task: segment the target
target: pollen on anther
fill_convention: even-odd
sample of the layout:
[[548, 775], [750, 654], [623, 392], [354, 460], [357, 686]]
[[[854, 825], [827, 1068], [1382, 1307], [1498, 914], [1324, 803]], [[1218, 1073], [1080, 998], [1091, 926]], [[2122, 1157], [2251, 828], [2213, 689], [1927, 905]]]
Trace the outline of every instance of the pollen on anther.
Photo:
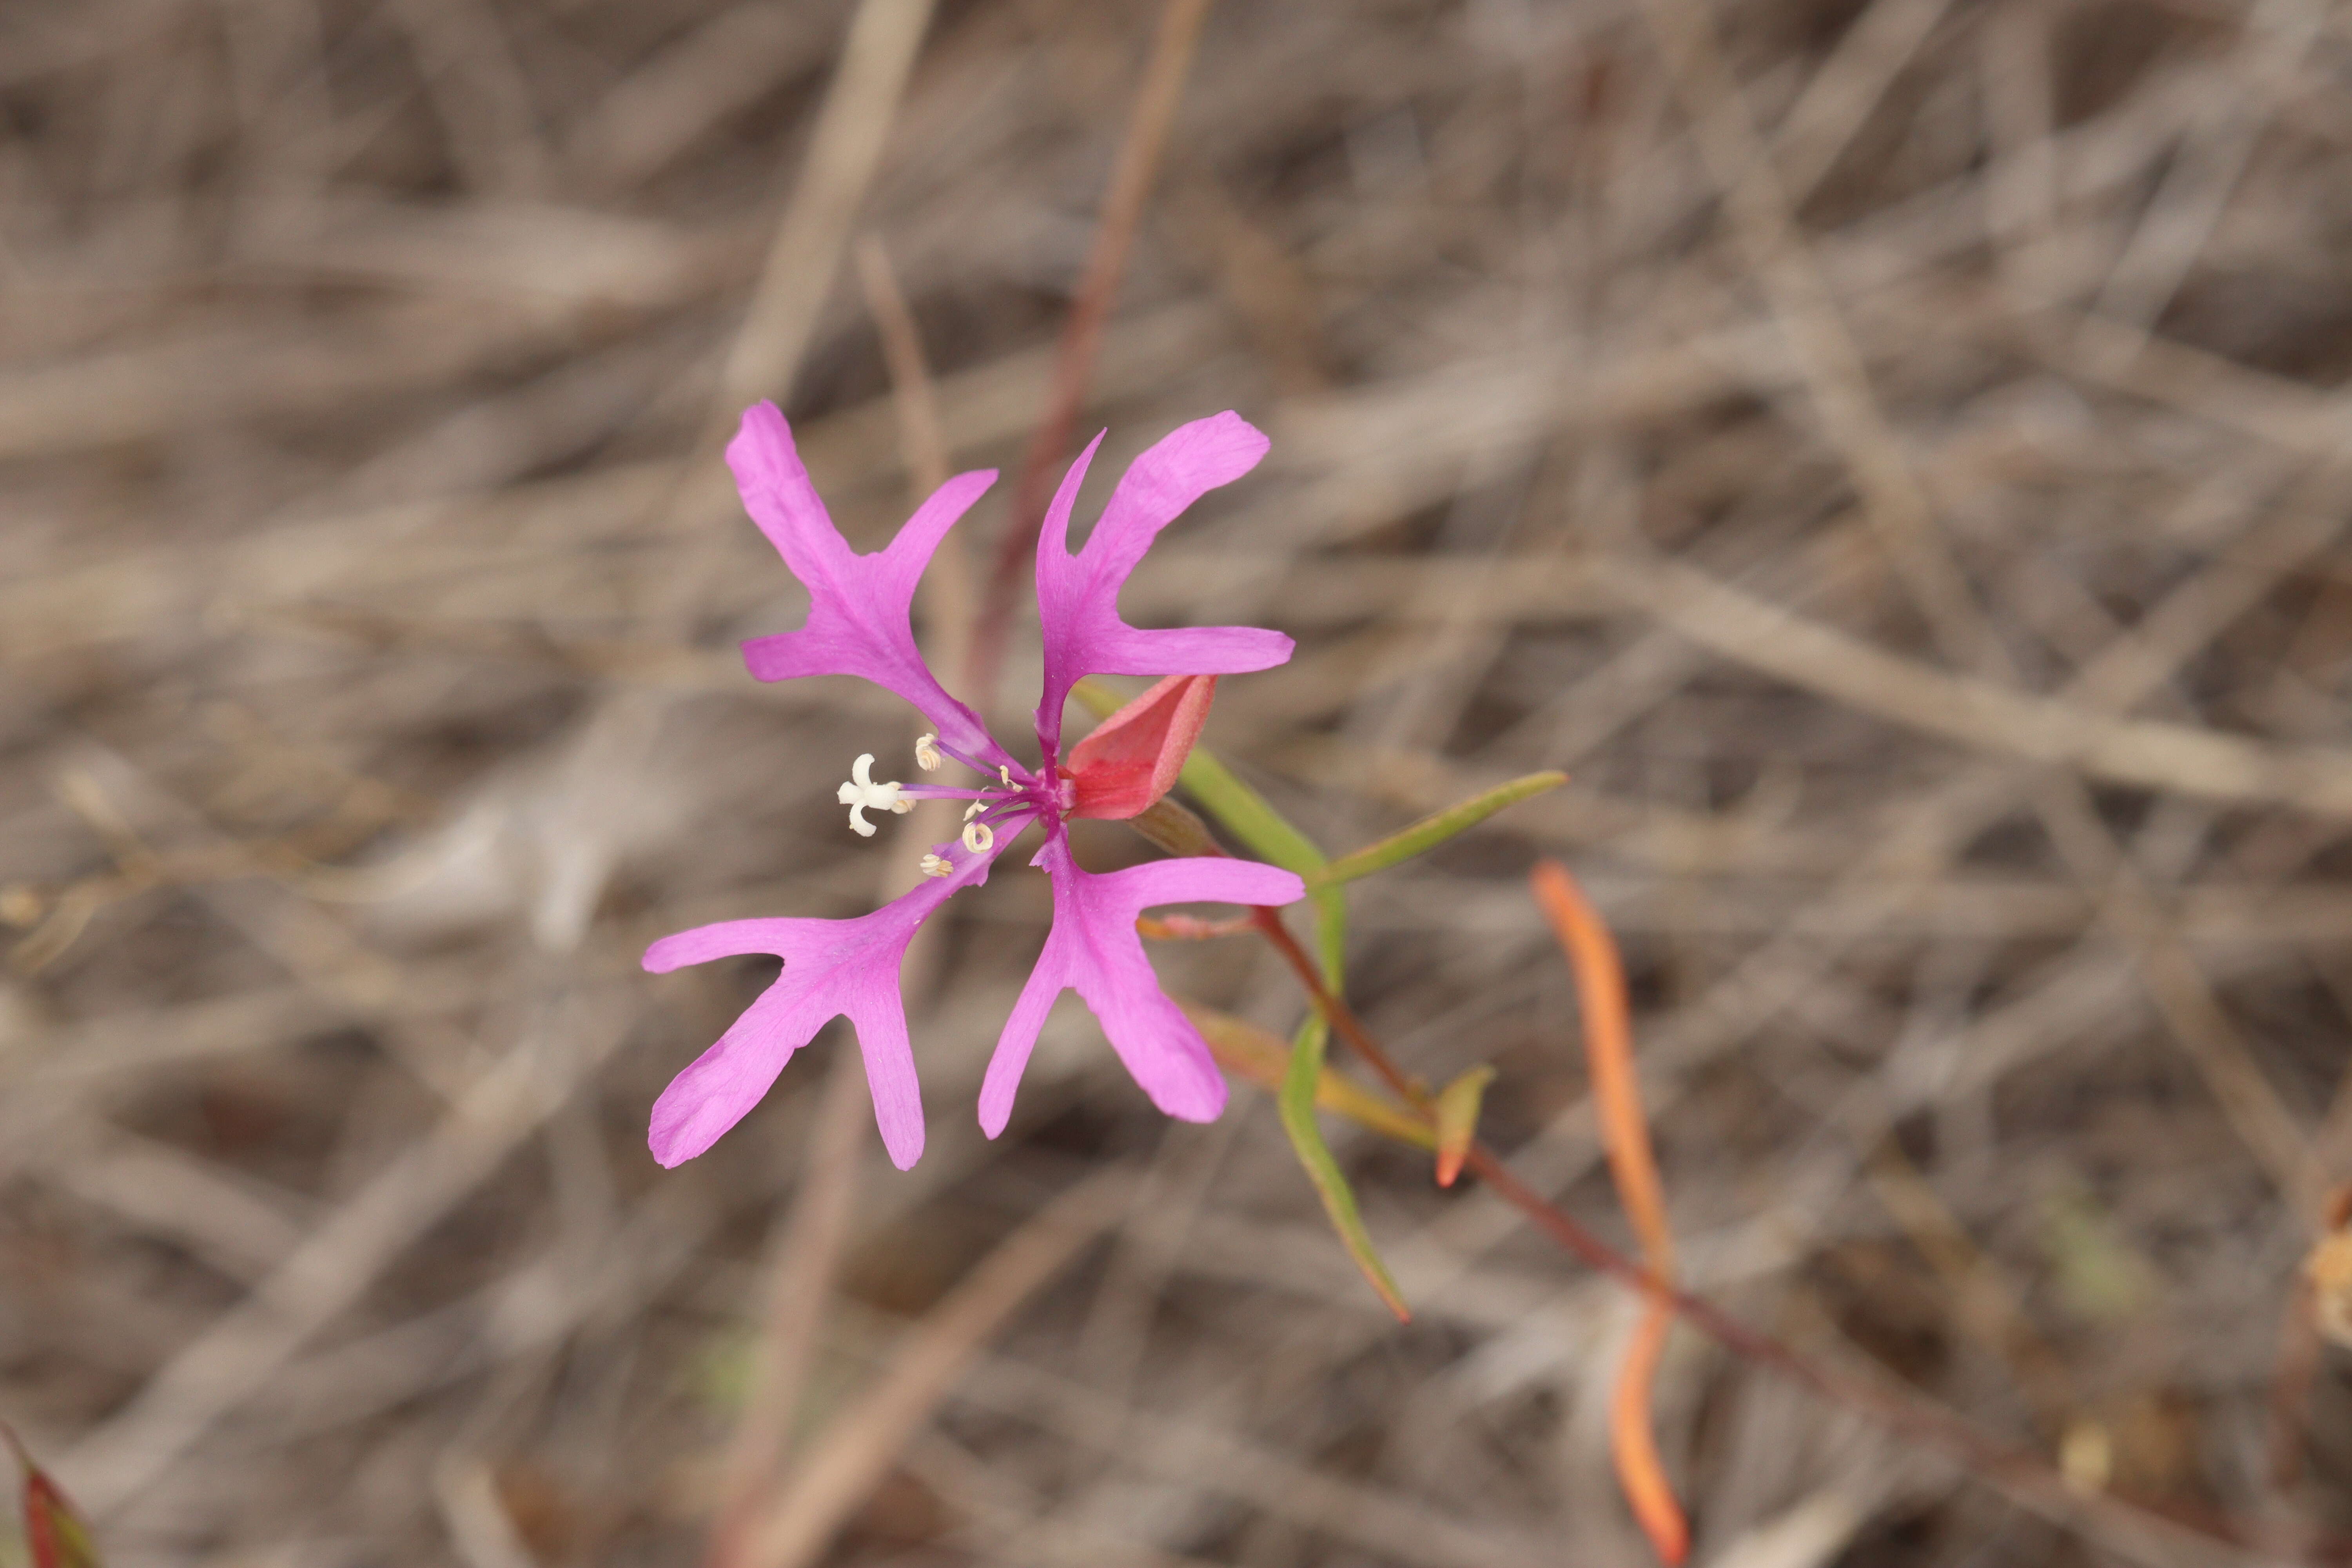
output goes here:
[[936, 771], [943, 766], [943, 758], [936, 743], [936, 734], [928, 732], [918, 738], [914, 745], [915, 757], [919, 766], [925, 771]]
[[964, 828], [961, 835], [961, 842], [968, 850], [975, 854], [985, 854], [993, 845], [993, 831], [990, 826], [982, 822], [970, 822]]
[[935, 853], [926, 853], [920, 861], [919, 868], [926, 877], [944, 878], [953, 874], [952, 863]]

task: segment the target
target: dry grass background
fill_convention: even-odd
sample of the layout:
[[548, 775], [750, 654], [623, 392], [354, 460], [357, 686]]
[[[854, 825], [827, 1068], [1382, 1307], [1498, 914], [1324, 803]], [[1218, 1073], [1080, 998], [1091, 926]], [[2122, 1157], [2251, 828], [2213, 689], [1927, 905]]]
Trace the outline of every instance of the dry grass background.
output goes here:
[[[0, 1407], [99, 1517], [114, 1563], [686, 1563], [724, 1493], [736, 1409], [762, 1377], [798, 1387], [800, 1541], [772, 1562], [1500, 1565], [1644, 1562], [1607, 1475], [1605, 1394], [1633, 1310], [1475, 1189], [1438, 1194], [1420, 1159], [1339, 1138], [1418, 1321], [1400, 1330], [1351, 1271], [1255, 1090], [1205, 1129], [1157, 1118], [1066, 1001], [1001, 1143], [972, 1126], [978, 1068], [1040, 937], [1045, 894], [1025, 873], [956, 900], [916, 1011], [932, 1144], [913, 1174], [889, 1172], [864, 1120], [824, 1117], [830, 1034], [713, 1153], [666, 1174], [643, 1152], [647, 1103], [765, 978], [757, 964], [645, 977], [645, 941], [705, 919], [868, 908], [891, 854], [845, 834], [831, 792], [855, 752], [903, 747], [906, 716], [846, 683], [768, 689], [740, 673], [734, 639], [794, 624], [797, 590], [737, 509], [709, 437], [714, 411], [778, 395], [851, 538], [883, 539], [908, 488], [881, 348], [843, 246], [878, 235], [913, 305], [958, 467], [1018, 460], [1155, 22], [1145, 5], [662, 0], [13, 0], [0, 15], [0, 914], [18, 929], [0, 994]], [[1558, 765], [1575, 781], [1356, 898], [1358, 1003], [1419, 1074], [1497, 1063], [1489, 1131], [1530, 1177], [1622, 1237], [1589, 1133], [1567, 982], [1522, 881], [1539, 851], [1575, 865], [1626, 945], [1659, 1147], [1691, 1283], [1831, 1363], [1874, 1368], [2188, 1513], [2352, 1531], [2342, 1366], [2321, 1360], [2302, 1479], [2273, 1475], [2267, 1408], [2298, 1261], [2352, 1152], [2348, 1079], [2352, 427], [2352, 26], [2320, 0], [1619, 0], [1232, 4], [1211, 14], [1085, 413], [1119, 462], [1181, 420], [1234, 406], [1275, 436], [1269, 463], [1171, 532], [1128, 598], [1134, 618], [1274, 624], [1300, 638], [1290, 668], [1224, 684], [1208, 741], [1335, 848], [1509, 774]], [[1661, 1434], [1710, 1565], [2233, 1562], [2238, 1551], [2042, 1521], [1974, 1479], [1685, 1335], [1660, 1385]], [[1302, 1004], [1269, 954], [1240, 942], [1160, 952], [1172, 987], [1286, 1028]], [[810, 1137], [848, 1126], [856, 1179], [802, 1180]], [[975, 561], [1003, 519], [1004, 485], [967, 525]]]

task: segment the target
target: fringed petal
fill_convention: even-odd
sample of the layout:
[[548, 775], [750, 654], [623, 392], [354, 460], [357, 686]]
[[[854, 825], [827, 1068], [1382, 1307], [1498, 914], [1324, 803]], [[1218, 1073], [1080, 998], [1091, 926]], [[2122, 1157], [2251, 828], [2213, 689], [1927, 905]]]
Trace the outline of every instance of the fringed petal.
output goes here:
[[933, 847], [952, 868], [945, 877], [931, 877], [883, 908], [852, 920], [764, 919], [720, 922], [665, 937], [647, 949], [643, 966], [656, 973], [726, 956], [767, 952], [784, 960], [782, 973], [723, 1036], [672, 1081], [653, 1108], [648, 1144], [657, 1163], [671, 1168], [705, 1152], [762, 1099], [792, 1056], [833, 1017], [846, 1015], [856, 1030], [881, 1135], [891, 1159], [901, 1170], [912, 1167], [923, 1150], [924, 1130], [919, 1088], [908, 1039], [899, 978], [901, 960], [917, 928], [957, 889], [985, 881], [991, 861], [1025, 824], [1013, 823], [991, 853], [973, 854], [950, 843]]
[[911, 606], [918, 582], [948, 530], [994, 480], [994, 470], [968, 472], [951, 479], [918, 509], [887, 549], [868, 556], [854, 552], [836, 529], [798, 456], [788, 424], [772, 402], [748, 408], [727, 454], [747, 510], [810, 594], [810, 611], [803, 629], [744, 642], [745, 664], [755, 678], [769, 681], [830, 673], [861, 677], [898, 694], [923, 713], [950, 748], [993, 763], [1012, 762], [973, 711], [946, 691], [923, 660], [911, 628]]
[[1064, 989], [1075, 989], [1096, 1016], [1116, 1053], [1154, 1104], [1170, 1116], [1196, 1122], [1214, 1120], [1223, 1107], [1227, 1089], [1198, 1029], [1161, 991], [1135, 927], [1136, 916], [1145, 908], [1178, 902], [1211, 901], [1256, 905], [1285, 905], [1304, 897], [1304, 884], [1292, 873], [1256, 862], [1213, 858], [1173, 858], [1099, 875], [1083, 871], [1069, 852], [1066, 831], [1055, 823], [1034, 862], [1051, 873], [1055, 916], [1045, 946], [1009, 1018], [985, 1074], [979, 1102], [981, 1125], [993, 1138], [1006, 1126], [1020, 1079], [1052, 1004]]
[[1045, 682], [1035, 722], [1042, 750], [1048, 759], [1058, 755], [1064, 702], [1076, 681], [1087, 675], [1231, 674], [1273, 668], [1289, 658], [1294, 643], [1281, 633], [1249, 626], [1142, 630], [1127, 626], [1118, 612], [1118, 595], [1158, 533], [1200, 496], [1250, 471], [1267, 450], [1267, 437], [1231, 411], [1181, 426], [1137, 458], [1126, 471], [1083, 550], [1073, 554], [1066, 544], [1072, 509], [1100, 437], [1073, 464], [1043, 521], [1036, 554], [1036, 580], [1044, 649]]

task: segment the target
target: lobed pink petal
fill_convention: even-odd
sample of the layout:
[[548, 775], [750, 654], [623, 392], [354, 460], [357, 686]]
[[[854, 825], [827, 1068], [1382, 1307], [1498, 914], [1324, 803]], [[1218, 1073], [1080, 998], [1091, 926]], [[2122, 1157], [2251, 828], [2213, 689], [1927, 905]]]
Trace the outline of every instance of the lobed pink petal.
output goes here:
[[1211, 858], [1170, 859], [1099, 875], [1083, 871], [1069, 852], [1066, 830], [1058, 823], [1048, 823], [1046, 842], [1033, 862], [1050, 872], [1055, 918], [1044, 950], [1013, 1009], [985, 1073], [979, 1103], [981, 1125], [993, 1138], [1006, 1126], [1019, 1083], [1053, 1001], [1066, 989], [1076, 989], [1097, 1019], [1116, 1054], [1158, 1108], [1183, 1121], [1211, 1121], [1223, 1108], [1227, 1089], [1198, 1029], [1161, 991], [1135, 928], [1135, 919], [1146, 907], [1198, 900], [1279, 906], [1304, 897], [1304, 883], [1290, 872], [1252, 861]]
[[1118, 595], [1158, 533], [1202, 495], [1250, 471], [1267, 450], [1267, 437], [1231, 411], [1182, 426], [1137, 458], [1126, 471], [1084, 548], [1074, 554], [1066, 545], [1072, 510], [1100, 435], [1073, 464], [1043, 520], [1036, 557], [1036, 580], [1045, 656], [1045, 681], [1035, 725], [1045, 757], [1058, 756], [1063, 706], [1075, 681], [1090, 674], [1230, 674], [1272, 668], [1290, 658], [1292, 639], [1274, 631], [1240, 627], [1148, 630], [1129, 626], [1118, 614]]
[[799, 458], [787, 423], [772, 402], [749, 408], [726, 452], [747, 510], [810, 594], [809, 619], [800, 631], [751, 639], [742, 645], [746, 665], [754, 678], [769, 681], [831, 674], [859, 676], [897, 693], [926, 715], [945, 744], [975, 758], [1011, 763], [976, 714], [947, 692], [923, 660], [911, 628], [911, 606], [918, 581], [949, 529], [994, 480], [994, 470], [969, 472], [951, 479], [919, 506], [887, 549], [870, 555], [857, 554], [839, 533]]
[[726, 956], [767, 952], [783, 959], [783, 971], [724, 1035], [673, 1080], [654, 1105], [648, 1144], [659, 1163], [671, 1168], [703, 1152], [759, 1103], [793, 1054], [834, 1017], [846, 1015], [856, 1030], [880, 1131], [892, 1162], [903, 1170], [914, 1165], [925, 1143], [919, 1089], [906, 1022], [898, 973], [908, 945], [920, 923], [959, 889], [984, 881], [992, 860], [1026, 826], [1018, 817], [1003, 826], [991, 852], [974, 856], [950, 843], [933, 847], [955, 867], [947, 878], [930, 878], [887, 905], [855, 920], [761, 919], [722, 922], [664, 937], [646, 950], [643, 966], [656, 973]]
[[745, 1116], [768, 1091], [793, 1054], [837, 1010], [824, 1007], [821, 999], [778, 981], [754, 1001], [717, 1042], [671, 1080], [652, 1108], [647, 1144], [657, 1163], [668, 1169], [702, 1153]]

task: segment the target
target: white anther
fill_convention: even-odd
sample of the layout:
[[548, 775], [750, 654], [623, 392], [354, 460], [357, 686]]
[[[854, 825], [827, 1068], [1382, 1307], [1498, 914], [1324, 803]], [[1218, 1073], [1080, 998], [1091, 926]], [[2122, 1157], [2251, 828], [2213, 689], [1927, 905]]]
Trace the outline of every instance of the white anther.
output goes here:
[[899, 799], [900, 783], [895, 782], [876, 783], [870, 779], [870, 768], [876, 758], [870, 753], [858, 755], [853, 766], [852, 781], [842, 784], [836, 795], [839, 802], [849, 806], [850, 827], [862, 837], [872, 837], [877, 829], [863, 815], [866, 809], [887, 809], [902, 814], [911, 809], [911, 803]]
[[1000, 779], [1003, 786], [1008, 789], [1013, 788], [1013, 783], [1010, 777], [1009, 764], [1000, 764]]
[[953, 868], [952, 863], [935, 853], [926, 853], [920, 863], [920, 871], [928, 877], [943, 878], [952, 875]]
[[985, 799], [978, 799], [971, 802], [965, 811], [963, 819], [967, 822], [987, 808], [992, 803]]
[[914, 745], [914, 752], [918, 765], [925, 771], [938, 771], [943, 764], [942, 756], [936, 744], [936, 733], [926, 733], [918, 738]]
[[964, 827], [961, 837], [961, 842], [968, 850], [975, 854], [985, 854], [993, 845], [993, 831], [986, 823], [971, 822]]

